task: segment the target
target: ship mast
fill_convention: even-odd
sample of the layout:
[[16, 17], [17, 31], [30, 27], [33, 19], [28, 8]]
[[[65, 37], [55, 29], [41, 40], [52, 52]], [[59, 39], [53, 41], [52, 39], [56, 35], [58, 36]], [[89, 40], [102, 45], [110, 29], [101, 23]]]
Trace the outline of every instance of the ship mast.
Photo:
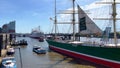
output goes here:
[[[117, 13], [116, 12], [116, 4], [120, 4], [120, 3], [116, 3], [116, 0], [113, 0], [113, 2], [109, 2], [105, 3], [106, 2], [97, 3], [100, 4], [112, 4], [112, 16], [113, 24], [114, 36], [114, 43], [117, 48], [117, 40], [116, 27], [116, 20], [120, 20], [120, 18], [116, 18]], [[94, 19], [105, 20], [109, 20], [111, 19], [105, 18], [95, 18]]]
[[73, 27], [73, 41], [75, 41], [75, 2], [74, 4], [75, 0], [73, 0], [73, 21], [72, 19]]
[[[72, 0], [73, 6], [73, 10], [72, 15], [73, 19], [72, 18], [73, 30], [73, 37], [72, 41], [75, 41], [75, 23], [76, 25], [75, 20], [75, 2], [74, 4], [75, 0]], [[57, 21], [56, 8], [56, 0], [55, 1], [55, 18], [54, 22], [55, 26], [55, 37], [58, 35], [56, 34], [57, 30], [56, 32], [57, 24], [70, 24], [71, 23], [65, 23], [67, 22], [63, 23], [64, 22], [60, 23], [59, 22], [57, 23]], [[64, 13], [65, 14], [70, 14], [72, 13]], [[61, 13], [60, 12], [60, 14], [61, 14]], [[62, 13], [62, 14], [63, 14], [63, 13]]]
[[55, 26], [55, 38], [57, 35], [57, 29], [56, 31], [57, 27], [57, 20], [56, 9], [56, 0], [55, 1], [55, 18], [54, 22]]
[[114, 41], [116, 48], [117, 46], [117, 41], [116, 28], [116, 14], [117, 16], [116, 9], [116, 5], [115, 0], [114, 1], [112, 5], [113, 12], [112, 10], [113, 21], [114, 33]]

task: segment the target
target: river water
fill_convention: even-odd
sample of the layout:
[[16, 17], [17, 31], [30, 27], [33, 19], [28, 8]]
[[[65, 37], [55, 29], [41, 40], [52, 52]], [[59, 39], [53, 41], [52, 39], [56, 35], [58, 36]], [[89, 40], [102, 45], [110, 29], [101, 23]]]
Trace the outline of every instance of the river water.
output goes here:
[[[48, 43], [46, 41], [44, 42], [39, 42], [38, 40], [27, 37], [18, 37], [15, 39], [19, 40], [23, 39], [27, 40], [28, 44], [29, 45], [20, 47], [20, 51], [16, 46], [15, 49], [15, 55], [14, 55], [16, 59], [17, 63], [16, 61], [17, 65], [17, 68], [97, 68], [95, 67], [99, 68], [98, 67], [102, 68], [99, 66], [97, 66], [93, 64], [82, 60], [78, 63], [77, 61], [72, 58], [62, 55], [53, 51], [50, 51], [48, 47]], [[47, 51], [47, 53], [45, 54], [37, 54], [32, 51], [32, 49], [34, 45], [38, 45], [46, 49]], [[20, 55], [21, 53], [21, 57], [20, 59]]]

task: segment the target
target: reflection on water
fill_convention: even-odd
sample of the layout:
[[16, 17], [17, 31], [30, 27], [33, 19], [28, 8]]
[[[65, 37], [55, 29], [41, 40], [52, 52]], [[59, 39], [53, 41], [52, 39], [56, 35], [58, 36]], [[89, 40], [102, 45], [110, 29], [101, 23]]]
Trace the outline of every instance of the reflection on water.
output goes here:
[[[22, 65], [23, 63], [22, 67], [23, 66], [22, 68], [84, 68], [82, 67], [87, 68], [95, 68], [94, 66], [88, 65], [79, 64], [71, 58], [64, 56], [55, 52], [51, 51], [48, 52], [49, 48], [48, 50], [48, 45], [46, 41], [44, 42], [39, 42], [38, 40], [29, 38], [27, 37], [20, 37], [16, 39], [19, 40], [23, 39], [27, 40], [28, 44], [29, 45], [20, 48], [20, 50], [22, 58]], [[34, 45], [38, 45], [46, 49], [47, 51], [47, 53], [45, 54], [39, 54], [39, 55], [33, 52], [32, 49]], [[21, 68], [20, 58], [19, 51], [18, 49], [15, 49], [16, 53], [15, 51], [15, 56], [17, 63], [17, 67], [20, 68]]]

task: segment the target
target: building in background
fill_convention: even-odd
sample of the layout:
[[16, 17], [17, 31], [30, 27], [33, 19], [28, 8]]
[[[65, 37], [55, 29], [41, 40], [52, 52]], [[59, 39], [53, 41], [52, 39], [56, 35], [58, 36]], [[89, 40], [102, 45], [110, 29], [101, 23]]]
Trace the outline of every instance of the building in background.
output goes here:
[[9, 22], [8, 24], [4, 24], [2, 27], [2, 33], [15, 33], [16, 32], [15, 27], [15, 23], [17, 22], [14, 21]]
[[2, 33], [8, 33], [8, 24], [4, 24], [2, 27]]
[[15, 21], [11, 21], [8, 26], [9, 30], [8, 28], [8, 33], [15, 33], [16, 32], [15, 29]]
[[0, 26], [0, 33], [2, 33], [2, 28]]
[[15, 41], [16, 37], [15, 23], [17, 23], [15, 21], [12, 21], [7, 24], [3, 24], [2, 28], [1, 26], [0, 29], [0, 58], [1, 56], [2, 49], [6, 49], [9, 44], [10, 46], [12, 42]]

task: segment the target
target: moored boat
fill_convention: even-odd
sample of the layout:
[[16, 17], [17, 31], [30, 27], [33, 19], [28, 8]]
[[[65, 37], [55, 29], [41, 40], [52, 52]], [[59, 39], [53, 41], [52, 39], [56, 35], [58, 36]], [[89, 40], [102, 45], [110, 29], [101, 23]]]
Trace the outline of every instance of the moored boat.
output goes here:
[[38, 54], [46, 54], [46, 50], [39, 46], [33, 46], [33, 52], [34, 52]]
[[17, 41], [12, 44], [12, 46], [17, 46], [28, 45], [27, 41], [24, 39]]
[[17, 68], [17, 65], [14, 57], [6, 57], [2, 59], [2, 63], [1, 68]]
[[22, 41], [21, 39], [18, 43], [18, 45], [28, 45], [27, 41], [24, 39]]
[[40, 37], [39, 40], [39, 42], [44, 42], [44, 38], [42, 37]]
[[7, 53], [7, 55], [13, 55], [15, 52], [14, 48], [10, 47], [12, 48], [8, 48]]

